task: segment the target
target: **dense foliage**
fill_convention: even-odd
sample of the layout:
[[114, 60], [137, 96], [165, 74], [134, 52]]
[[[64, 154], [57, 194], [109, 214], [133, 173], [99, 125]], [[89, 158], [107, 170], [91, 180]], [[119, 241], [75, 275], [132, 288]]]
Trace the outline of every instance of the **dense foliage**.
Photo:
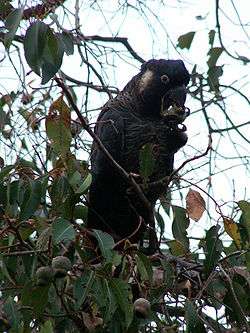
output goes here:
[[[200, 103], [197, 113], [201, 114], [209, 135], [209, 143], [203, 150], [194, 147], [188, 157], [183, 155], [182, 163], [166, 181], [170, 187], [167, 194], [161, 198], [154, 211], [160, 250], [147, 257], [145, 249], [150, 243], [149, 234], [140, 246], [127, 241], [115, 243], [110, 234], [85, 228], [88, 205], [87, 195], [91, 180], [89, 161], [90, 138], [97, 140], [93, 131], [94, 113], [102, 103], [102, 94], [111, 98], [118, 92], [117, 88], [105, 83], [110, 74], [111, 57], [122, 63], [130, 60], [141, 64], [143, 60], [124, 37], [86, 35], [81, 31], [79, 2], [50, 0], [21, 7], [12, 1], [1, 1], [0, 14], [0, 40], [4, 48], [3, 65], [6, 61], [17, 73], [18, 87], [11, 89], [5, 86], [4, 77], [0, 73], [0, 130], [1, 134], [0, 173], [0, 332], [34, 332], [184, 332], [250, 332], [250, 203], [242, 193], [241, 199], [226, 203], [219, 202], [209, 186], [204, 186], [201, 175], [197, 176], [196, 169], [202, 170], [203, 164], [208, 165], [204, 178], [209, 182], [218, 170], [214, 168], [217, 158], [223, 158], [224, 151], [218, 145], [232, 129], [241, 139], [242, 146], [249, 142], [245, 134], [245, 123], [236, 123], [227, 107], [225, 91], [235, 92], [249, 106], [249, 101], [243, 90], [220, 81], [224, 70], [223, 64], [217, 65], [222, 54], [246, 67], [250, 59], [227, 49], [221, 35], [219, 20], [219, 1], [215, 1], [217, 28], [209, 30], [207, 67], [205, 72], [198, 72], [197, 65], [193, 66], [189, 95]], [[63, 59], [78, 52], [84, 70], [82, 82], [61, 71]], [[146, 1], [135, 1], [135, 6], [126, 1], [119, 3], [120, 15], [125, 17], [128, 10], [135, 10], [141, 18], [151, 13]], [[140, 154], [140, 169], [145, 187], [154, 162], [148, 146]], [[196, 32], [192, 31], [179, 36], [175, 49], [190, 49]], [[247, 156], [242, 153], [241, 147], [236, 145], [237, 161], [248, 171]], [[103, 14], [102, 1], [86, 1], [83, 5]], [[218, 108], [218, 119], [229, 124], [226, 128], [209, 116], [210, 106]], [[195, 228], [203, 219], [209, 221], [199, 234]], [[192, 167], [192, 179], [188, 178], [187, 164]], [[228, 144], [234, 145], [236, 141], [228, 136]], [[65, 16], [73, 26], [69, 27], [64, 20]], [[180, 193], [181, 200], [176, 201], [176, 192]], [[172, 227], [172, 237], [165, 235]], [[34, 74], [41, 76], [41, 83]]]

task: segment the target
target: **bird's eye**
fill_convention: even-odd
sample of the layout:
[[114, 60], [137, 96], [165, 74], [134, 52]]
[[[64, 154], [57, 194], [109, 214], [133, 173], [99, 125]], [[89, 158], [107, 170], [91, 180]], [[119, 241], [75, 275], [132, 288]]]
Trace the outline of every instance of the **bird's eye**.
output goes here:
[[162, 83], [166, 84], [169, 83], [170, 79], [169, 79], [168, 75], [165, 74], [161, 76], [161, 79]]

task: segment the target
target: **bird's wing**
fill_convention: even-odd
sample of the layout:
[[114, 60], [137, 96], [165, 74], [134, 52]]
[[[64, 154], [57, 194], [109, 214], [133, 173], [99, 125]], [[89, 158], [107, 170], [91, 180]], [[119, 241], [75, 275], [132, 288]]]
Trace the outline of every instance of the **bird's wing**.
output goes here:
[[[108, 109], [100, 113], [96, 125], [95, 132], [111, 155], [112, 155], [113, 159], [119, 163], [121, 159], [121, 153], [123, 148], [124, 126], [124, 119], [122, 113], [114, 109]], [[114, 170], [107, 158], [100, 150], [97, 144], [94, 143], [92, 151], [91, 161], [92, 167], [92, 172], [97, 175], [103, 173], [114, 173]]]

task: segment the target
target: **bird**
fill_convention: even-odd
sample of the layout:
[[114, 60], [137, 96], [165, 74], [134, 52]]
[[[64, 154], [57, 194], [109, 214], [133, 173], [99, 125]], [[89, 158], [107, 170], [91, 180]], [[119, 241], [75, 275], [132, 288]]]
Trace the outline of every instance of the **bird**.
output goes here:
[[[151, 145], [155, 161], [152, 173], [147, 181], [153, 182], [173, 173], [174, 157], [175, 153], [187, 143], [187, 134], [178, 127], [188, 113], [185, 104], [190, 75], [182, 60], [151, 59], [141, 65], [139, 73], [135, 75], [115, 97], [110, 99], [103, 107], [96, 121], [94, 131], [112, 157], [128, 174], [140, 177], [140, 153], [145, 145]], [[87, 228], [96, 229], [109, 233], [117, 241], [128, 238], [134, 233], [142, 220], [143, 226], [138, 233], [136, 240], [141, 238], [148, 222], [143, 212], [143, 208], [135, 194], [131, 191], [130, 186], [122, 177], [107, 157], [99, 148], [95, 140], [92, 145], [91, 158], [91, 167], [92, 181], [89, 191], [89, 202]], [[157, 188], [152, 191], [145, 192], [145, 196], [153, 208], [157, 200], [163, 193], [165, 189]]]

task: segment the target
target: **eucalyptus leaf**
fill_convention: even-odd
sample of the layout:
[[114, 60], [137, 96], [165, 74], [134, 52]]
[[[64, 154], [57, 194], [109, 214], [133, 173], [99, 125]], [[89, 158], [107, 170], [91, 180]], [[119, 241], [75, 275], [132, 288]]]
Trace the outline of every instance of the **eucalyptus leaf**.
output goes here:
[[192, 302], [188, 300], [186, 300], [185, 307], [185, 317], [187, 324], [187, 328], [186, 332], [189, 333], [194, 333], [192, 332], [201, 333], [205, 333], [207, 332], [203, 324], [198, 315], [197, 310]]
[[98, 242], [99, 247], [103, 256], [107, 261], [107, 262], [111, 262], [114, 256], [113, 248], [115, 244], [113, 238], [107, 233], [103, 232], [100, 230], [93, 230], [93, 233]]
[[177, 46], [182, 49], [187, 48], [188, 50], [191, 46], [195, 33], [195, 31], [190, 31], [192, 32], [189, 32], [183, 35], [179, 36], [178, 40], [178, 44]]
[[125, 319], [125, 326], [128, 328], [132, 321], [133, 317], [133, 312], [132, 305], [130, 299], [132, 296], [131, 291], [129, 285], [125, 282], [121, 280], [116, 278], [113, 278], [109, 280], [110, 291], [111, 290], [118, 305], [118, 306], [123, 314]]
[[18, 332], [18, 328], [19, 328], [22, 317], [20, 313], [18, 308], [18, 304], [15, 302], [11, 296], [9, 296], [5, 302], [3, 307], [4, 311], [7, 316], [8, 320], [10, 323], [13, 331]]
[[38, 208], [41, 202], [42, 192], [42, 186], [41, 182], [38, 178], [37, 180], [30, 180], [26, 188], [21, 206], [20, 205], [20, 210], [19, 219], [21, 220], [25, 220], [31, 217]]
[[36, 21], [27, 29], [26, 34], [24, 40], [24, 47], [25, 57], [28, 64], [34, 72], [39, 76], [41, 72], [41, 68], [43, 60], [43, 55], [47, 40], [47, 32], [49, 28], [45, 23], [38, 21]]
[[15, 9], [7, 16], [5, 23], [6, 30], [7, 29], [9, 30], [8, 34], [7, 32], [4, 39], [4, 43], [7, 48], [9, 48], [14, 37], [18, 28], [23, 15], [23, 7]]
[[177, 206], [172, 206], [174, 217], [173, 223], [172, 226], [172, 230], [174, 238], [180, 242], [185, 248], [188, 252], [189, 246], [189, 240], [187, 236], [187, 229], [189, 226], [190, 222], [185, 209], [181, 207]]
[[222, 53], [223, 52], [223, 48], [219, 47], [212, 47], [209, 51], [208, 53], [209, 57], [208, 61], [207, 62], [209, 68], [216, 66], [216, 64], [218, 60], [218, 59]]
[[209, 275], [216, 266], [221, 256], [221, 254], [223, 247], [222, 242], [219, 238], [218, 234], [219, 228], [219, 226], [213, 226], [206, 232], [205, 245], [205, 249], [204, 247], [205, 253], [204, 268], [206, 276], [208, 277]]
[[81, 306], [84, 302], [87, 296], [90, 292], [95, 279], [95, 275], [94, 271], [90, 271], [90, 273], [79, 278], [77, 280], [74, 287], [74, 296], [76, 299], [76, 304], [75, 309], [78, 310], [79, 310]]
[[74, 51], [74, 42], [72, 37], [70, 33], [64, 32], [60, 33], [62, 34], [57, 34], [57, 36], [59, 39], [60, 43], [62, 43], [62, 47], [67, 55], [73, 55]]
[[62, 218], [57, 218], [52, 224], [52, 235], [53, 243], [57, 244], [63, 241], [70, 240], [74, 240], [76, 234], [73, 225], [68, 221]]

